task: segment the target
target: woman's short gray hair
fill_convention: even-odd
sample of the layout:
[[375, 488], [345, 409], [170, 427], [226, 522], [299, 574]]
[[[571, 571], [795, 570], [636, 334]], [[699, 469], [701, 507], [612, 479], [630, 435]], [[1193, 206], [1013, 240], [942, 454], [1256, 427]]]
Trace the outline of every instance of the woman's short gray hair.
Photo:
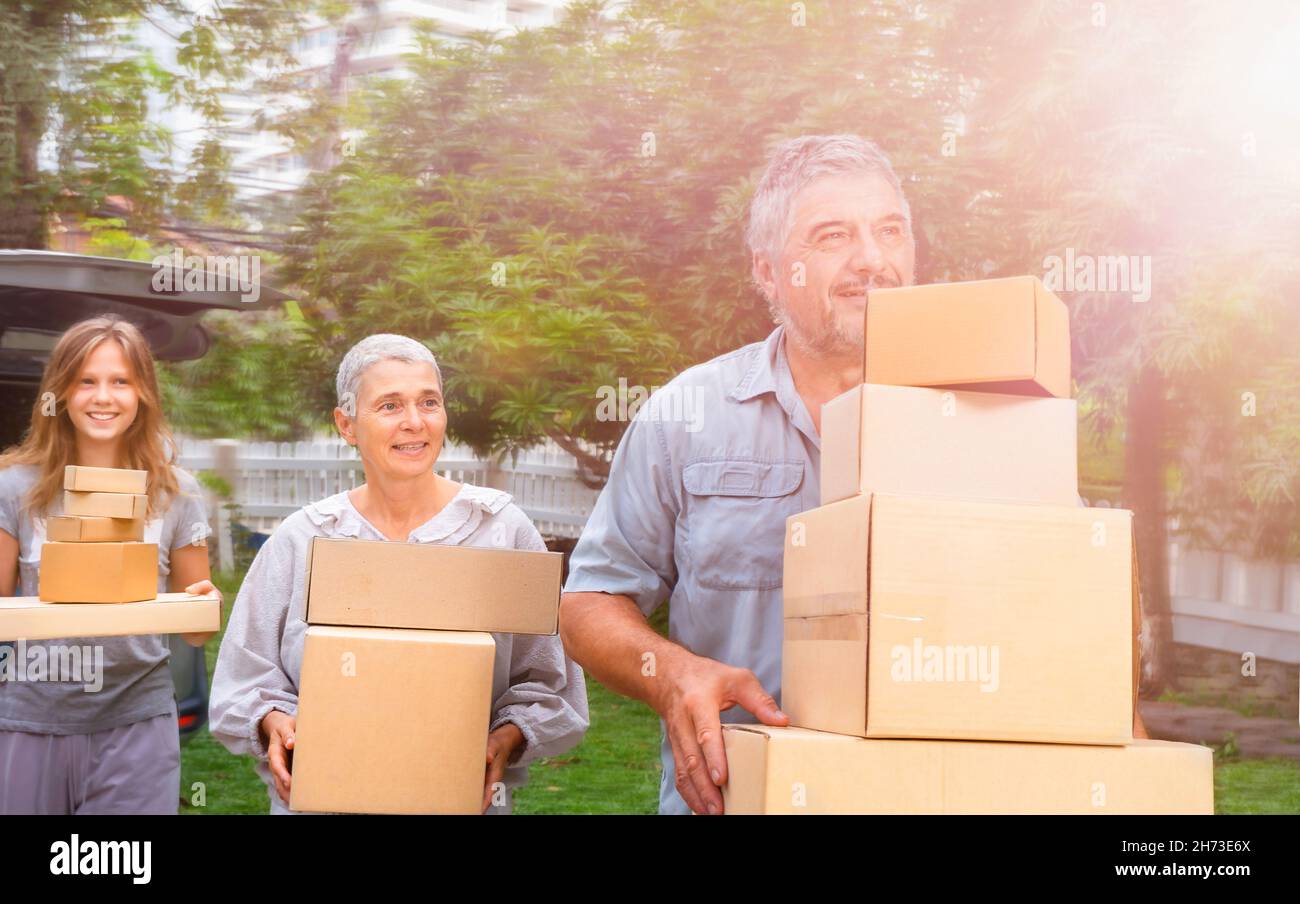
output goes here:
[[346, 402], [351, 401], [354, 413], [360, 378], [366, 368], [383, 360], [395, 360], [411, 363], [427, 363], [432, 365], [438, 380], [439, 388], [445, 392], [442, 376], [434, 355], [425, 345], [409, 337], [393, 334], [375, 334], [360, 340], [347, 353], [340, 364], [336, 379], [336, 390], [339, 408], [349, 409]]
[[803, 188], [819, 177], [849, 173], [876, 174], [886, 179], [897, 192], [909, 229], [911, 225], [910, 210], [899, 179], [885, 154], [873, 143], [856, 134], [802, 136], [784, 141], [774, 149], [752, 199], [746, 240], [751, 251], [765, 253], [774, 267], [778, 266], [793, 212], [793, 200]]

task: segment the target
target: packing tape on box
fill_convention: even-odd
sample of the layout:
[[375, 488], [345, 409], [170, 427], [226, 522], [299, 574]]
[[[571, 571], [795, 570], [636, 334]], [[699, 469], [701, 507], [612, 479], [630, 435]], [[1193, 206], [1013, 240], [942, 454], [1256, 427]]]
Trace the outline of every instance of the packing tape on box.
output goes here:
[[[791, 641], [822, 640], [842, 640], [863, 641], [867, 640], [870, 615], [854, 614], [789, 618], [784, 620], [784, 639]], [[918, 617], [882, 615], [878, 617], [920, 622], [924, 620]]]
[[[925, 617], [911, 614], [897, 614], [873, 610], [868, 612], [861, 612], [862, 594], [854, 592], [842, 592], [838, 593], [822, 593], [808, 594], [799, 598], [800, 608], [808, 609], [807, 603], [813, 600], [816, 604], [816, 614], [790, 615], [786, 618], [804, 618], [833, 617], [853, 615], [862, 615], [869, 618], [898, 620], [916, 622], [923, 621]], [[793, 598], [787, 596], [787, 603]], [[787, 604], [786, 611], [790, 608]]]

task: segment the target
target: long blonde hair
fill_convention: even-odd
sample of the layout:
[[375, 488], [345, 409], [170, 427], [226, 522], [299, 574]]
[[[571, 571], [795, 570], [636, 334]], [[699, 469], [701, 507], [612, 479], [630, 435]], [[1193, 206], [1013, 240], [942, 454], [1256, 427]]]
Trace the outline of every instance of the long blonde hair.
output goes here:
[[[75, 387], [86, 358], [104, 341], [116, 341], [128, 361], [139, 400], [136, 416], [124, 435], [126, 468], [148, 471], [149, 518], [164, 510], [180, 490], [172, 468], [176, 461], [176, 444], [163, 415], [153, 358], [146, 340], [136, 326], [118, 316], [93, 317], [75, 324], [60, 337], [45, 368], [31, 416], [31, 428], [20, 444], [0, 454], [0, 468], [21, 464], [37, 466], [40, 475], [25, 502], [30, 512], [44, 516], [63, 487], [65, 467], [76, 463], [76, 430], [67, 413], [67, 398]], [[53, 400], [53, 412], [46, 400]]]

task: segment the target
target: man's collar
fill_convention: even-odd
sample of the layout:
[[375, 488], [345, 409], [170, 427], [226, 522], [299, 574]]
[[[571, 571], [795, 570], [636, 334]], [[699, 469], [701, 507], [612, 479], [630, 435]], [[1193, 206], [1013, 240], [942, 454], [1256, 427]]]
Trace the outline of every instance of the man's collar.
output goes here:
[[820, 437], [795, 386], [786, 351], [786, 338], [783, 327], [778, 326], [768, 337], [747, 372], [729, 394], [730, 399], [742, 403], [768, 393], [772, 393], [788, 418], [809, 440], [814, 447], [820, 448]]
[[[765, 393], [776, 393], [778, 389], [777, 378], [778, 360], [784, 359], [785, 354], [783, 326], [777, 326], [764, 342], [750, 367], [728, 395], [730, 399], [740, 402], [747, 401]], [[788, 362], [780, 361], [788, 372]]]

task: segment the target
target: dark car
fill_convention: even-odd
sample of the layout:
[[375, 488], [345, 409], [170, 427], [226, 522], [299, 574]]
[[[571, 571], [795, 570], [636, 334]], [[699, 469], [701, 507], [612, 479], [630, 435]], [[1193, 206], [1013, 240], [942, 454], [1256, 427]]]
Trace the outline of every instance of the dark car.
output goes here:
[[[283, 303], [289, 296], [262, 285], [257, 301], [244, 301], [238, 291], [154, 290], [154, 265], [144, 262], [44, 251], [0, 251], [0, 396], [0, 449], [19, 442], [27, 428], [43, 368], [58, 337], [72, 324], [95, 315], [114, 313], [139, 326], [158, 362], [200, 359], [209, 347], [209, 338], [200, 321], [205, 312], [216, 309], [259, 310]], [[208, 703], [207, 675], [203, 652], [174, 635], [169, 640], [181, 738], [185, 741], [206, 722]]]

